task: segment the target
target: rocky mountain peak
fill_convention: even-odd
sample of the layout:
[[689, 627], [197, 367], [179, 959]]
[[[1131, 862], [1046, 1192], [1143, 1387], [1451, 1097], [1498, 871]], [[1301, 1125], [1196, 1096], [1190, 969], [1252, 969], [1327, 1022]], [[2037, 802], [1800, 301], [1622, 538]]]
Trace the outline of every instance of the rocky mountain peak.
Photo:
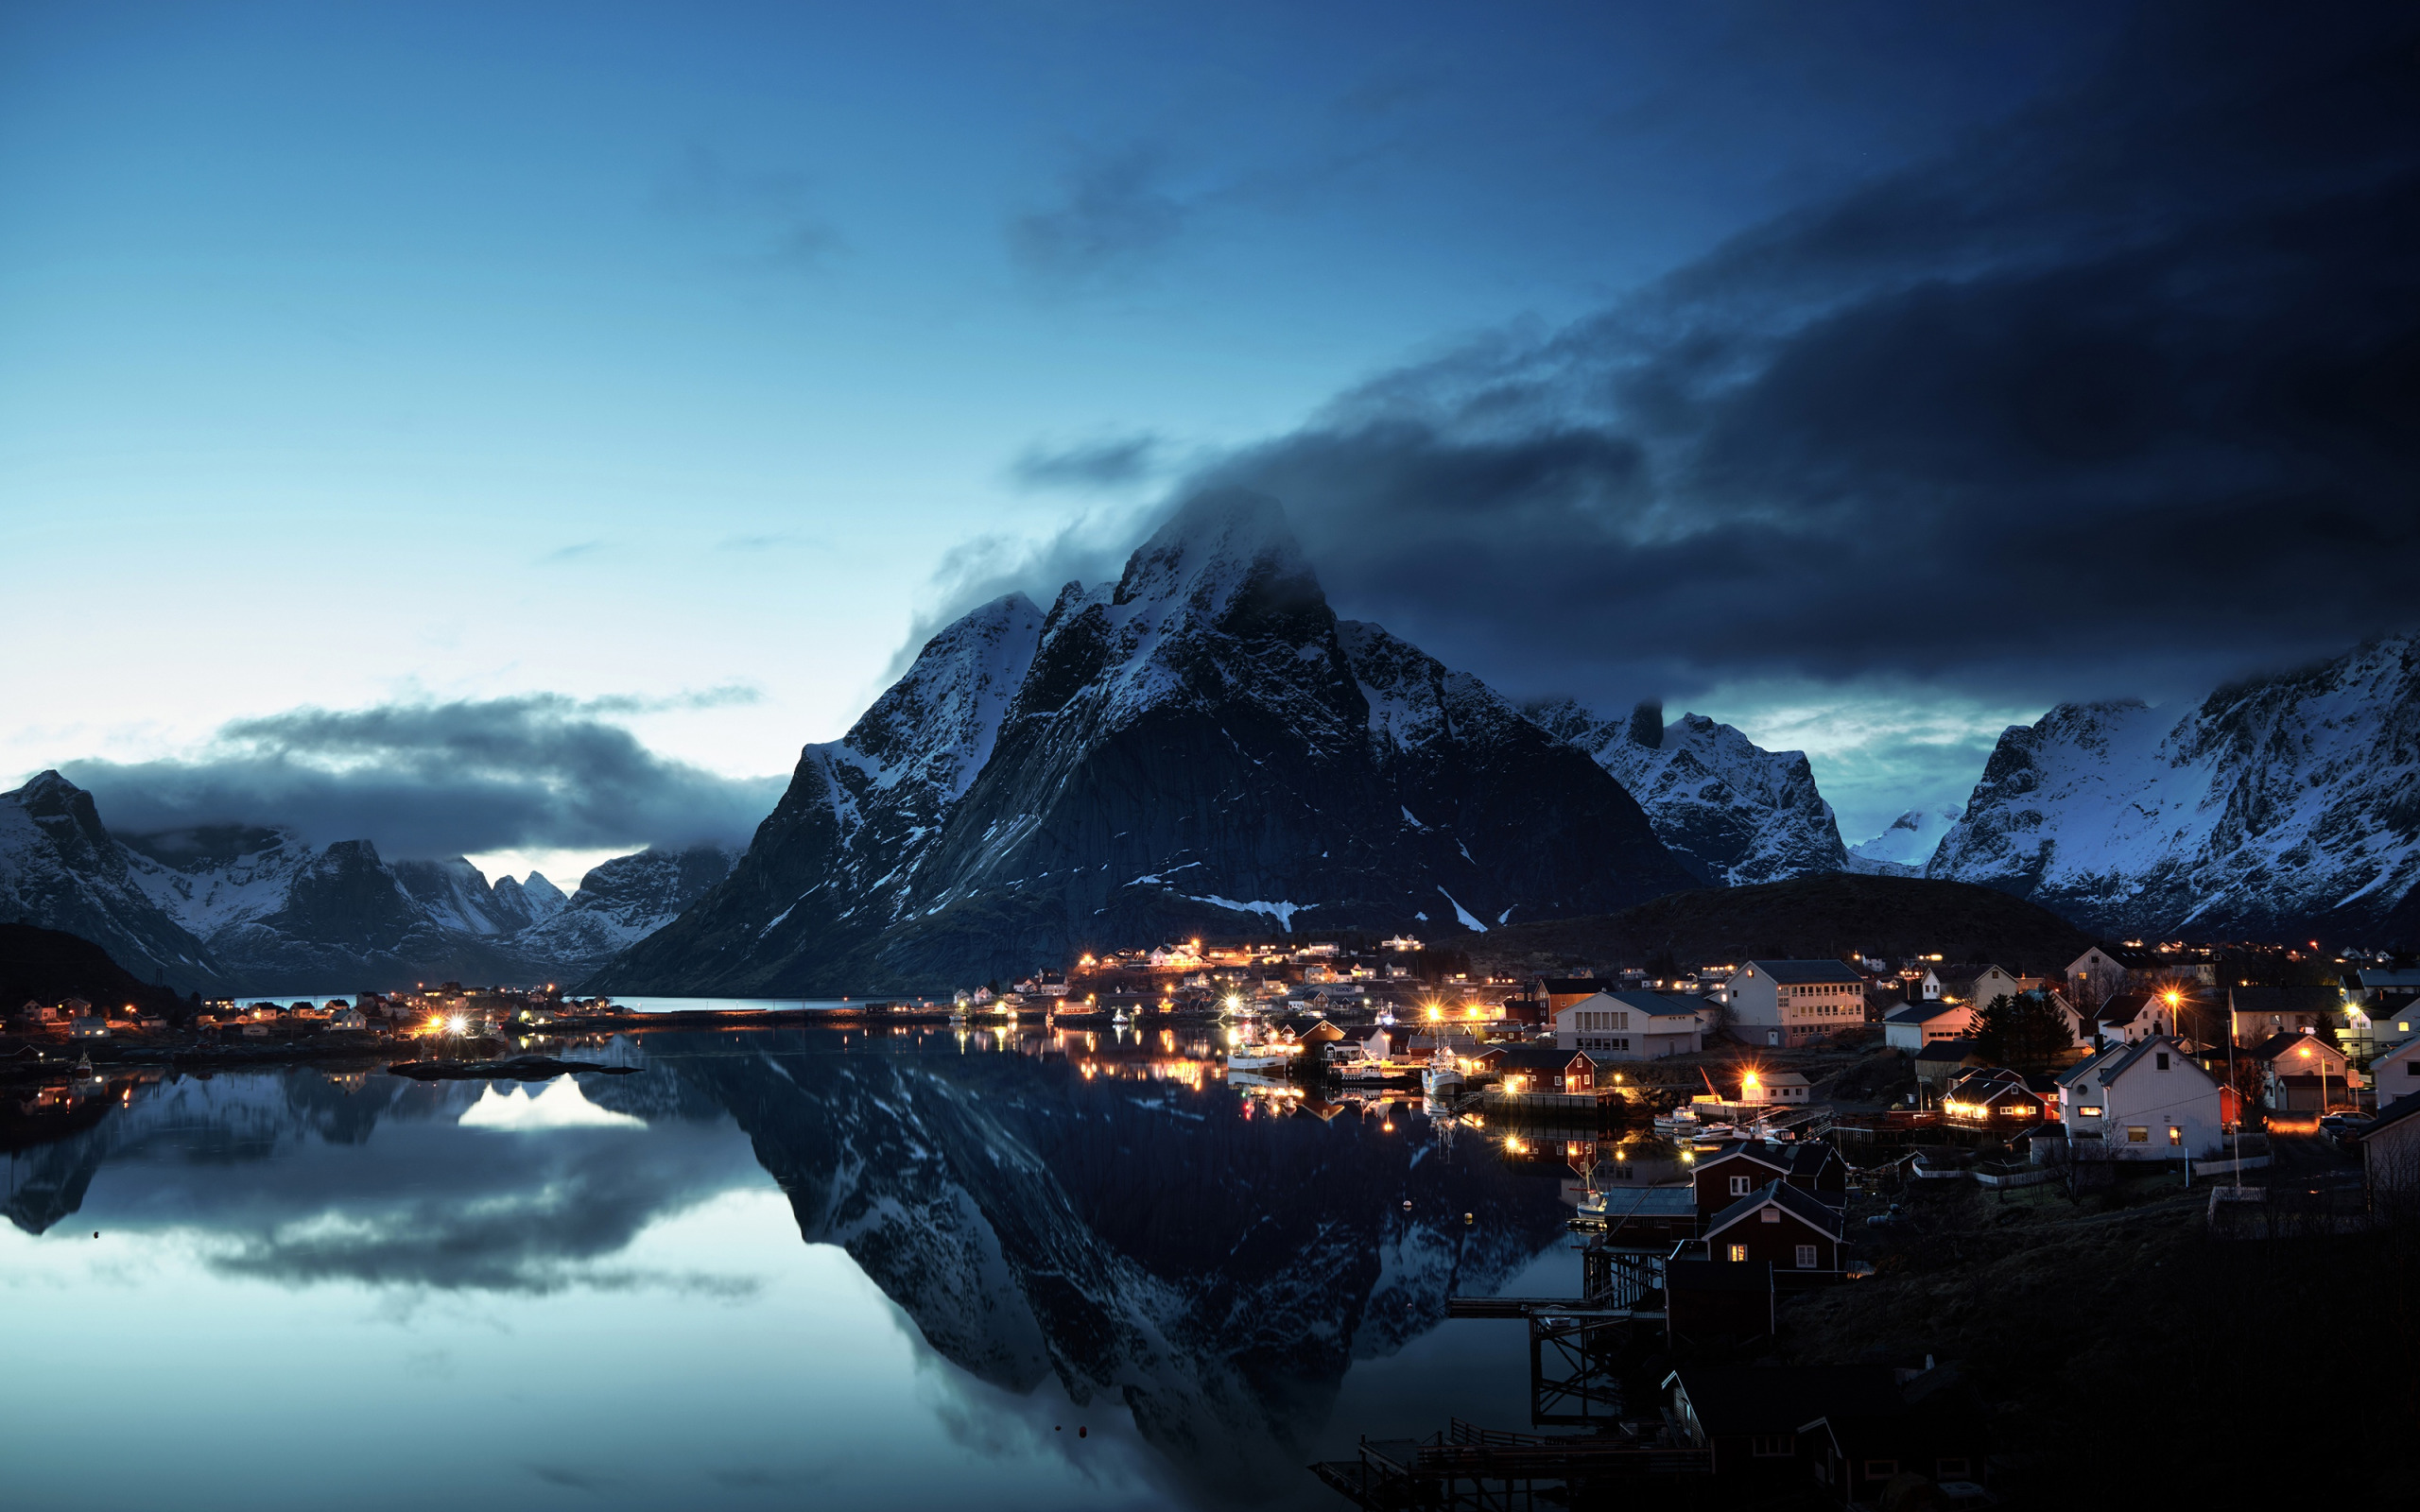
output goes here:
[[1643, 700], [1635, 705], [1631, 714], [1627, 730], [1627, 738], [1631, 744], [1648, 749], [1659, 749], [1662, 746], [1665, 729], [1663, 706], [1659, 700]]
[[1291, 606], [1320, 595], [1319, 587], [1280, 505], [1267, 496], [1238, 488], [1210, 490], [1188, 500], [1131, 557], [1111, 599], [1119, 606], [1152, 600], [1174, 602], [1203, 621], [1216, 624], [1257, 594]]

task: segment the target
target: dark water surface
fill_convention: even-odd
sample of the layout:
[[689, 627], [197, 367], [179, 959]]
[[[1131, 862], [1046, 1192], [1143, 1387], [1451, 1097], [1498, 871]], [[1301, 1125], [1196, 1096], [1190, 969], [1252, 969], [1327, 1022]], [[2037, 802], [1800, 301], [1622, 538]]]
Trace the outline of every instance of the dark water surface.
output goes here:
[[1562, 1228], [1569, 1169], [1397, 1107], [1324, 1108], [1226, 1086], [1177, 1032], [1142, 1040], [1075, 1035], [652, 1032], [577, 1054], [640, 1066], [640, 1074], [514, 1088], [295, 1071], [123, 1084], [66, 1134], [20, 1120], [0, 1234], [0, 1308], [12, 1361], [0, 1393], [9, 1504], [53, 1508], [579, 1507], [1343, 1505], [1302, 1467], [1373, 1436], [1426, 1435], [1455, 1416], [1498, 1427], [1527, 1426], [1527, 1337], [1514, 1323], [1443, 1320], [1448, 1292], [1570, 1295], [1580, 1280]]

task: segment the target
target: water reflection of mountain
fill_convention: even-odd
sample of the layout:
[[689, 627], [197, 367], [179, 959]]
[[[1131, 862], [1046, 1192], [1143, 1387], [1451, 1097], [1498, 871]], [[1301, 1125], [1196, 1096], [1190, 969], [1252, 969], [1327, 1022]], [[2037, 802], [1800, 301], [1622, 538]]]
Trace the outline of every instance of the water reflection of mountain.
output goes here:
[[942, 1355], [986, 1381], [1022, 1393], [1055, 1376], [1073, 1399], [1128, 1405], [1144, 1434], [1205, 1484], [1240, 1495], [1300, 1477], [1298, 1444], [1320, 1426], [1352, 1360], [1386, 1354], [1442, 1319], [1448, 1292], [1494, 1290], [1561, 1232], [1554, 1181], [1512, 1173], [1481, 1149], [1443, 1150], [1422, 1120], [1246, 1116], [1227, 1089], [1087, 1075], [1068, 1061], [1012, 1055], [836, 1053], [833, 1040], [784, 1036], [648, 1035], [642, 1076], [585, 1079], [579, 1091], [599, 1107], [647, 1119], [645, 1131], [578, 1129], [497, 1143], [458, 1121], [487, 1088], [296, 1074], [182, 1079], [143, 1088], [96, 1125], [12, 1157], [6, 1211], [19, 1228], [39, 1233], [77, 1212], [104, 1165], [113, 1214], [209, 1229], [221, 1267], [275, 1280], [516, 1290], [612, 1283], [615, 1254], [645, 1226], [753, 1176], [726, 1119], [736, 1120], [759, 1163], [786, 1191], [804, 1238], [843, 1246]]
[[790, 1200], [806, 1239], [842, 1245], [942, 1353], [982, 1378], [1022, 1392], [1054, 1373], [1079, 1402], [1105, 1396], [1128, 1404], [1146, 1436], [1213, 1482], [1248, 1495], [1260, 1471], [1299, 1476], [1299, 1441], [1321, 1424], [1351, 1359], [1386, 1353], [1441, 1320], [1452, 1290], [1492, 1291], [1561, 1232], [1555, 1184], [1519, 1177], [1490, 1158], [1443, 1153], [1422, 1119], [1406, 1116], [1390, 1134], [1371, 1119], [1239, 1118], [1231, 1091], [1084, 1075], [1069, 1062], [1017, 1057], [719, 1053], [727, 1040], [650, 1037], [649, 1049], [733, 1113]]

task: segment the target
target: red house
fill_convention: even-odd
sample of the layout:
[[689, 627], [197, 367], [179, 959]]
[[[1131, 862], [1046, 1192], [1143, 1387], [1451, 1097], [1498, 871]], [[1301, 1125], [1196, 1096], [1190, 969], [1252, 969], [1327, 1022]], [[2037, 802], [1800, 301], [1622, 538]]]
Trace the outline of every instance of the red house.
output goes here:
[[1776, 1179], [1716, 1214], [1707, 1224], [1703, 1238], [1708, 1259], [1730, 1263], [1765, 1263], [1772, 1266], [1778, 1285], [1839, 1280], [1843, 1270], [1841, 1252], [1844, 1225], [1841, 1213], [1810, 1194]]

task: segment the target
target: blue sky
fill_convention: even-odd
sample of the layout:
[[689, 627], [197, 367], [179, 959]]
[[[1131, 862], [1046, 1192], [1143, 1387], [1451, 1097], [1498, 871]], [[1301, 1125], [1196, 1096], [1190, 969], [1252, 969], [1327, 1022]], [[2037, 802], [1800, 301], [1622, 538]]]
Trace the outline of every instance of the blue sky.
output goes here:
[[[22, 648], [0, 674], [0, 777], [69, 763], [205, 765], [227, 755], [229, 722], [424, 704], [625, 729], [664, 763], [734, 779], [786, 773], [802, 742], [836, 737], [881, 686], [911, 635], [981, 587], [1116, 555], [1170, 489], [1238, 466], [1277, 479], [1337, 599], [1518, 693], [1664, 698], [1807, 744], [1855, 840], [1908, 801], [1957, 799], [2000, 723], [2036, 713], [2089, 664], [2103, 692], [2178, 692], [2217, 663], [2156, 644], [2119, 665], [1999, 659], [1999, 676], [1851, 651], [1821, 663], [1689, 646], [1644, 660], [1572, 652], [1623, 642], [1617, 622], [1550, 632], [1489, 616], [1500, 581], [1421, 584], [1353, 556], [1372, 525], [1304, 462], [1303, 438], [1345, 434], [1409, 384], [1424, 415], [1480, 353], [1514, 352], [1530, 372], [1610, 317], [1665, 310], [1694, 275], [1726, 310], [1776, 297], [1738, 257], [1800, 222], [1965, 154], [2057, 155], [2021, 123], [2104, 77], [2131, 23], [2104, 6], [1156, 6], [1064, 3], [957, 7], [15, 5], [0, 11], [0, 526]], [[562, 872], [634, 841], [534, 825], [469, 848]], [[275, 761], [377, 762], [373, 747], [315, 753], [284, 745]], [[1962, 251], [1930, 245], [1911, 264], [1949, 269]], [[1858, 704], [1856, 720], [1807, 718], [1828, 700]], [[1792, 286], [1793, 309], [1843, 297]]]

